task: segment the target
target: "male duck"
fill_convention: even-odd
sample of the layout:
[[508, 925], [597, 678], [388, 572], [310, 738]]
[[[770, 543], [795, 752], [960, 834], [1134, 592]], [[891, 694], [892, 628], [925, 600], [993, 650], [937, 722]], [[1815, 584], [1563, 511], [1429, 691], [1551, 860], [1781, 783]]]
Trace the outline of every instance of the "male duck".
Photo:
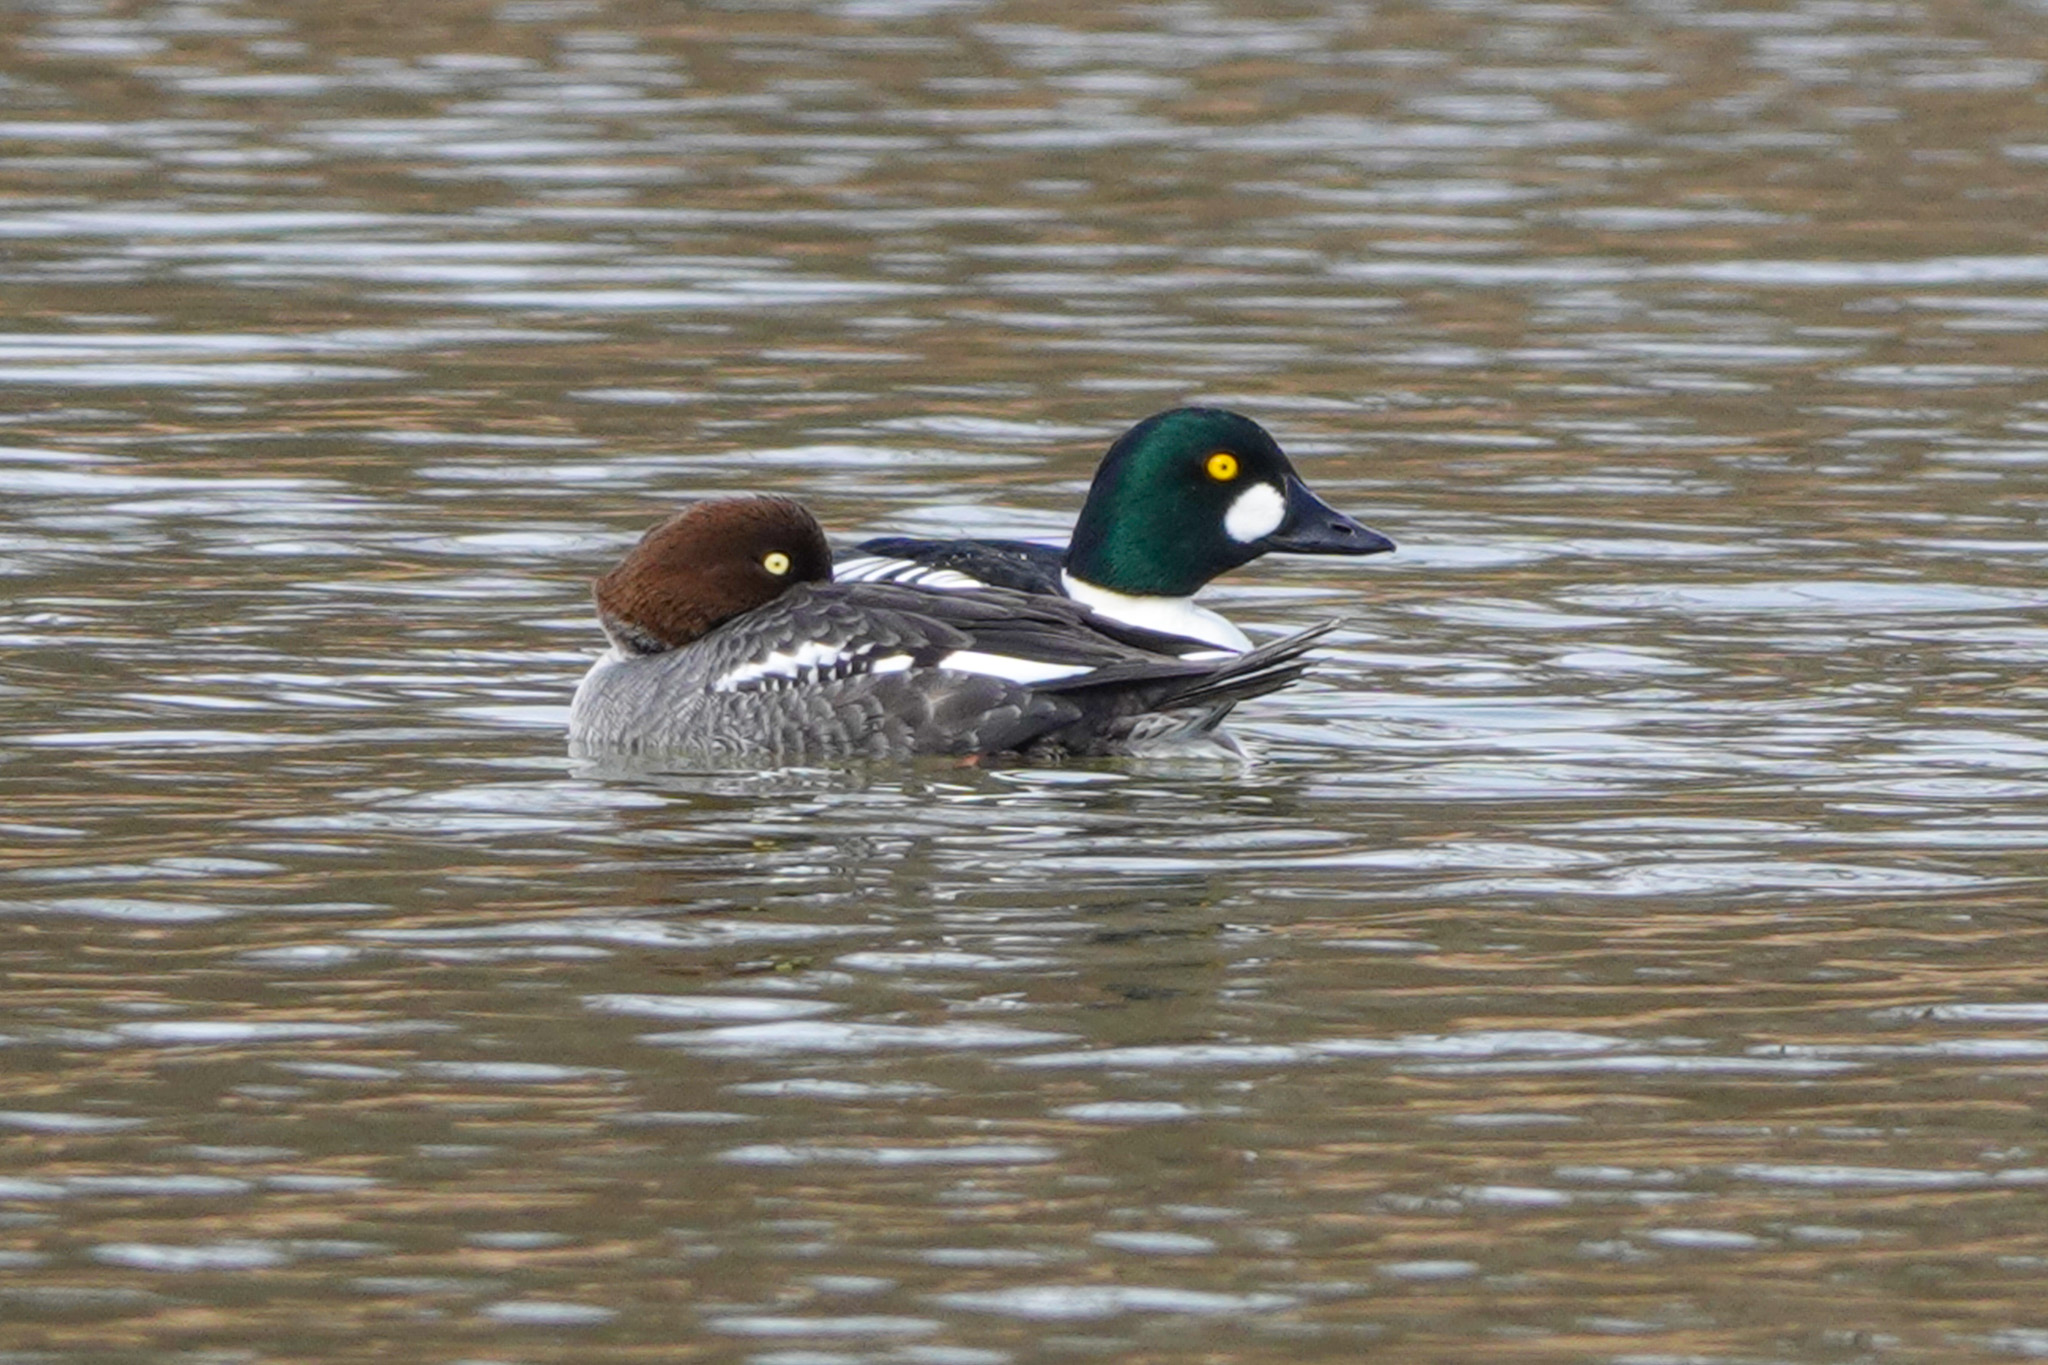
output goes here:
[[1327, 505], [1306, 486], [1271, 434], [1249, 418], [1221, 408], [1182, 407], [1155, 414], [1130, 429], [1110, 447], [1099, 466], [1067, 549], [1016, 540], [881, 538], [866, 540], [837, 570], [838, 581], [894, 581], [940, 588], [989, 586], [1074, 598], [1107, 617], [1224, 650], [1247, 651], [1251, 642], [1231, 621], [1191, 599], [1211, 578], [1269, 552], [1363, 555], [1392, 551], [1395, 543]]
[[1174, 640], [1101, 618], [1077, 602], [1000, 590], [937, 592], [898, 583], [832, 583], [830, 549], [816, 521], [797, 502], [775, 496], [701, 502], [653, 528], [595, 588], [596, 609], [613, 646], [584, 677], [570, 708], [570, 745], [577, 754], [657, 753], [707, 767], [760, 767], [927, 755], [974, 757], [1020, 752], [1039, 759], [1204, 747], [1210, 752], [1239, 752], [1217, 725], [1236, 702], [1287, 686], [1302, 675], [1307, 647], [1337, 623], [1328, 622], [1244, 654], [1200, 662], [1161, 652]]

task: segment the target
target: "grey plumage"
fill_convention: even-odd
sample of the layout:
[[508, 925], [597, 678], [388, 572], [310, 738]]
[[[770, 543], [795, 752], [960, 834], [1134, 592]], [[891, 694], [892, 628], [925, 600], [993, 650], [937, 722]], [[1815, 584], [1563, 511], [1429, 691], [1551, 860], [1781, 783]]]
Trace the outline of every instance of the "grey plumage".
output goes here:
[[[1284, 687], [1302, 675], [1307, 647], [1335, 626], [1331, 621], [1237, 657], [1189, 662], [1164, 652], [1185, 641], [1105, 620], [1066, 599], [991, 590], [943, 594], [886, 583], [805, 583], [681, 648], [636, 655], [616, 651], [592, 669], [571, 705], [570, 741], [577, 754], [651, 753], [709, 767], [804, 765], [868, 758], [1025, 753], [1041, 758], [1122, 753], [1209, 736], [1236, 702]], [[1015, 680], [940, 664], [963, 650], [1016, 668]]]

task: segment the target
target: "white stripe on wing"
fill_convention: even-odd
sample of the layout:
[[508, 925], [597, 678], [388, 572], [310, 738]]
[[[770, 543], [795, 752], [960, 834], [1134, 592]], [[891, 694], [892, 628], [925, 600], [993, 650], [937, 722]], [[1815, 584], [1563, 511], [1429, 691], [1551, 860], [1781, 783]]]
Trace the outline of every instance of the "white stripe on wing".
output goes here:
[[927, 565], [918, 561], [875, 556], [861, 556], [834, 565], [834, 582], [889, 582], [940, 590], [969, 590], [988, 586], [964, 572]]
[[865, 674], [897, 673], [909, 670], [915, 661], [907, 654], [878, 655], [876, 646], [837, 647], [818, 641], [807, 641], [788, 650], [779, 650], [735, 667], [711, 682], [710, 691], [733, 692], [749, 685], [806, 682], [820, 683]]
[[1042, 660], [1034, 660], [970, 650], [957, 650], [939, 659], [939, 667], [989, 676], [1021, 684], [1039, 683], [1074, 677], [1092, 671], [1093, 665], [1059, 663]]
[[711, 691], [728, 693], [749, 683], [767, 680], [794, 680], [809, 672], [820, 672], [833, 666], [852, 662], [859, 652], [819, 641], [806, 641], [789, 650], [778, 650], [733, 668], [712, 682]]

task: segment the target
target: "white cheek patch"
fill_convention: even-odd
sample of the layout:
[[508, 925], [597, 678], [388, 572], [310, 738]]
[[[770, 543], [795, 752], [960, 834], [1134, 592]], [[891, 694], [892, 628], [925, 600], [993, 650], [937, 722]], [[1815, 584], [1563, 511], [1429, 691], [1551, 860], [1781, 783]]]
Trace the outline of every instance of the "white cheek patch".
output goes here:
[[1285, 499], [1280, 489], [1270, 483], [1257, 483], [1246, 489], [1234, 499], [1224, 519], [1224, 528], [1231, 538], [1241, 544], [1248, 544], [1262, 539], [1278, 530], [1285, 517]]
[[1025, 685], [1074, 677], [1091, 671], [1091, 666], [1057, 663], [965, 650], [952, 652], [939, 660], [938, 667], [974, 673]]

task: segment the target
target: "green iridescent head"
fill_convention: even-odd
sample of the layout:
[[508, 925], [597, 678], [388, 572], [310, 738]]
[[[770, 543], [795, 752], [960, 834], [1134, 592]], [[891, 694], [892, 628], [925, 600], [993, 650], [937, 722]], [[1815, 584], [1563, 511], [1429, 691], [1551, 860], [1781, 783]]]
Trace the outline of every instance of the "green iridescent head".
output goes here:
[[1325, 504], [1307, 488], [1275, 440], [1257, 422], [1221, 408], [1184, 407], [1161, 412], [1135, 425], [1112, 445], [1098, 471], [1075, 528], [1065, 566], [1070, 576], [1111, 591], [1134, 595], [1187, 597], [1218, 575], [1271, 551], [1358, 555], [1391, 551], [1394, 543]]

